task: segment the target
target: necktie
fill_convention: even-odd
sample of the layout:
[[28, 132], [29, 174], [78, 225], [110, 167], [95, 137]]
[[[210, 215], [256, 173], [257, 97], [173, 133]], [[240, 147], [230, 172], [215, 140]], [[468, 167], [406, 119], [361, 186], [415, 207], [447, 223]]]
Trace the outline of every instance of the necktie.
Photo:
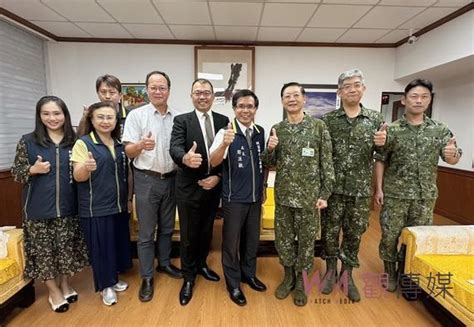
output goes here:
[[245, 134], [249, 147], [250, 148], [252, 148], [252, 144], [251, 140], [252, 132], [251, 128], [247, 128]]
[[207, 141], [207, 145], [209, 149], [212, 144], [214, 137], [212, 130], [211, 122], [209, 116], [207, 112], [203, 114], [205, 118], [205, 130]]

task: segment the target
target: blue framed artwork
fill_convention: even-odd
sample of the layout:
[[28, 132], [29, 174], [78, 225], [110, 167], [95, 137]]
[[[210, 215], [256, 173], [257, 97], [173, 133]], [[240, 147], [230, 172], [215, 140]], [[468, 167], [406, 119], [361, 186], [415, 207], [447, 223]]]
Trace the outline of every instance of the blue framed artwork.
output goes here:
[[329, 112], [335, 110], [340, 107], [340, 99], [337, 95], [337, 85], [329, 84], [302, 84], [306, 92], [306, 103], [304, 109], [305, 113], [312, 116], [316, 118], [321, 118], [324, 114]]

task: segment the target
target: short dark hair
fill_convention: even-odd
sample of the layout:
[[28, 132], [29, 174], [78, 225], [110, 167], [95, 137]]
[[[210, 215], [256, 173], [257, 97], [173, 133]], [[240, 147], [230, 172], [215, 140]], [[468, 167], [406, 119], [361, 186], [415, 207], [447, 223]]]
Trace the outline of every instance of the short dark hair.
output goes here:
[[234, 109], [237, 105], [238, 100], [243, 97], [251, 96], [254, 100], [255, 106], [257, 109], [259, 105], [259, 100], [255, 93], [248, 89], [243, 89], [238, 91], [233, 95], [232, 100], [232, 106]]
[[211, 86], [211, 90], [214, 94], [214, 91], [212, 83], [207, 79], [201, 78], [199, 78], [193, 81], [191, 90], [191, 92], [193, 88], [196, 83], [205, 84], [207, 84]]
[[305, 95], [305, 90], [303, 86], [300, 83], [296, 82], [291, 82], [284, 84], [282, 88], [280, 94], [282, 99], [284, 91], [284, 90], [289, 87], [294, 86], [298, 86], [300, 88], [302, 95]]
[[433, 87], [432, 83], [428, 80], [424, 79], [416, 79], [412, 81], [405, 87], [404, 91], [404, 95], [406, 96], [410, 90], [416, 87], [420, 86], [425, 88], [429, 90], [431, 95], [433, 92]]
[[46, 127], [43, 123], [41, 119], [41, 110], [44, 105], [50, 102], [54, 102], [62, 111], [65, 119], [63, 127], [64, 136], [61, 142], [64, 146], [73, 145], [76, 139], [76, 135], [72, 127], [70, 115], [68, 108], [63, 100], [56, 96], [44, 96], [40, 98], [36, 105], [35, 129], [33, 133], [36, 142], [42, 146], [47, 147], [47, 141], [51, 141]]
[[107, 74], [105, 75], [99, 76], [96, 81], [96, 92], [99, 92], [100, 85], [103, 83], [110, 87], [112, 87], [116, 89], [120, 94], [121, 92], [121, 84], [120, 80], [116, 77], [112, 75]]
[[113, 109], [116, 116], [116, 124], [114, 129], [111, 133], [111, 136], [116, 139], [120, 139], [121, 126], [120, 125], [114, 103], [113, 103], [109, 101], [104, 101], [102, 102], [98, 102], [93, 104], [89, 106], [84, 127], [84, 135], [86, 135], [90, 133], [95, 130], [95, 129], [91, 121], [93, 112], [101, 108], [109, 107]]
[[146, 82], [145, 80], [146, 87], [148, 87], [149, 79], [152, 75], [158, 74], [163, 76], [166, 79], [168, 88], [170, 89], [171, 87], [171, 82], [169, 76], [165, 73], [161, 71], [156, 70], [151, 72], [146, 75]]

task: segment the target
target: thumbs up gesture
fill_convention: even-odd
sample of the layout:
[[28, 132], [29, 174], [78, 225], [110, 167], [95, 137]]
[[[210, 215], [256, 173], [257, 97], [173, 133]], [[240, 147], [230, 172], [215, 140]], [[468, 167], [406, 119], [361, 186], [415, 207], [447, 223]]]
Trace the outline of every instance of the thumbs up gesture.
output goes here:
[[84, 164], [87, 171], [90, 172], [94, 171], [97, 169], [96, 162], [91, 152], [88, 152], [88, 157], [85, 161]]
[[267, 147], [269, 152], [271, 153], [275, 149], [278, 144], [278, 139], [277, 134], [275, 128], [272, 128], [270, 137], [269, 138]]
[[193, 144], [190, 150], [184, 155], [182, 160], [185, 165], [191, 168], [197, 168], [201, 165], [202, 161], [202, 157], [200, 153], [195, 153], [197, 147], [197, 143], [193, 140]]
[[142, 149], [149, 151], [153, 150], [155, 146], [155, 140], [152, 135], [151, 131], [145, 136], [144, 136], [140, 142], [142, 143]]
[[233, 141], [235, 137], [235, 133], [231, 123], [229, 122], [224, 134], [223, 143], [227, 146], [229, 146]]
[[457, 150], [455, 137], [451, 137], [453, 138], [450, 138], [443, 150], [444, 156], [446, 158], [454, 158], [458, 156], [458, 152]]
[[45, 174], [49, 173], [51, 166], [50, 162], [46, 161], [43, 161], [43, 158], [39, 155], [37, 155], [37, 159], [34, 164], [30, 168], [30, 172], [32, 175], [39, 174]]
[[387, 130], [388, 124], [384, 122], [385, 123], [381, 124], [379, 130], [375, 132], [374, 136], [373, 141], [376, 146], [384, 146], [386, 141], [387, 135]]

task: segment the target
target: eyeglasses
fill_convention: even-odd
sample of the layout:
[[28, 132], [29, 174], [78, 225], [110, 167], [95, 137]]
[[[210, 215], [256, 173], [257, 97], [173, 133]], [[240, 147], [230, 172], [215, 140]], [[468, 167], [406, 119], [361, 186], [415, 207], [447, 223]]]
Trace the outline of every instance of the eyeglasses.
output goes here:
[[210, 97], [213, 93], [209, 90], [205, 90], [207, 91], [193, 91], [192, 94], [197, 97], [203, 96], [206, 97]]
[[362, 88], [363, 84], [359, 82], [358, 83], [350, 84], [346, 84], [342, 85], [341, 89], [345, 91], [350, 91], [353, 87], [356, 90], [358, 90]]
[[247, 109], [248, 110], [252, 110], [257, 108], [254, 105], [250, 104], [248, 105], [240, 104], [236, 106], [236, 109], [243, 110]]
[[114, 121], [116, 117], [117, 116], [111, 115], [96, 115], [98, 116], [93, 116], [94, 119], [101, 121]]
[[149, 90], [154, 93], [158, 92], [158, 91], [162, 93], [164, 93], [168, 91], [169, 89], [168, 87], [164, 87], [164, 86], [157, 87], [153, 86], [154, 87], [150, 87]]

